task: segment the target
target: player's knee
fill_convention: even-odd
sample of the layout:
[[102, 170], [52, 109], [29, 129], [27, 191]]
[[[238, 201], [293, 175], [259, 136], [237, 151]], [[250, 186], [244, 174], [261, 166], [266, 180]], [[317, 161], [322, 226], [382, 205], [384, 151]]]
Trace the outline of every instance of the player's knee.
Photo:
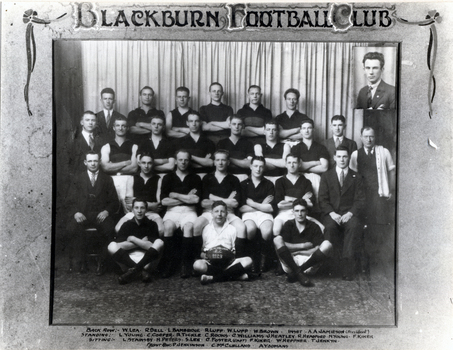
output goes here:
[[326, 240], [324, 240], [320, 246], [319, 248], [321, 251], [323, 253], [328, 256], [329, 255], [330, 255], [333, 249], [333, 246], [330, 241]]
[[275, 238], [274, 236], [273, 242], [276, 248], [278, 249], [284, 246], [285, 243], [284, 242], [283, 238], [280, 236], [276, 236]]
[[113, 255], [115, 253], [119, 250], [118, 244], [115, 242], [111, 242], [108, 246], [107, 248], [109, 253], [109, 254]]
[[205, 261], [200, 259], [201, 260], [196, 260], [193, 265], [193, 267], [194, 271], [195, 271], [202, 274], [203, 272], [204, 274], [207, 270], [207, 265]]
[[160, 239], [156, 239], [153, 244], [153, 248], [155, 249], [159, 252], [163, 249], [164, 245], [164, 242]]
[[240, 262], [244, 269], [247, 269], [251, 267], [253, 263], [252, 259], [249, 257], [243, 257]]

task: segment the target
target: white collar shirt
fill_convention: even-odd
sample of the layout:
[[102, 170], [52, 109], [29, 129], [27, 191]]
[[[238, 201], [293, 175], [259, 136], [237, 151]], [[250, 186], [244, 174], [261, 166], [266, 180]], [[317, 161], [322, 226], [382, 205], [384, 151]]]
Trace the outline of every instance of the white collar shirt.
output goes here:
[[236, 231], [235, 227], [226, 222], [225, 223], [220, 232], [216, 231], [212, 220], [204, 229], [202, 234], [203, 242], [203, 251], [207, 251], [213, 248], [218, 246], [222, 246], [232, 251], [235, 251], [235, 247]]

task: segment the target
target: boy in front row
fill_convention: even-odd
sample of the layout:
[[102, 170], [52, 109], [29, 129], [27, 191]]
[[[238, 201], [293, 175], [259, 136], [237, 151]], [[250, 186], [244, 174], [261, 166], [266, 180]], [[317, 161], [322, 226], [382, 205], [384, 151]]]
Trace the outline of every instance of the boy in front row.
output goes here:
[[[204, 229], [202, 235], [203, 243], [201, 257], [203, 259], [196, 260], [193, 266], [194, 271], [201, 274], [200, 284], [224, 281], [229, 279], [244, 280], [249, 280], [248, 272], [252, 264], [251, 258], [247, 257], [235, 258], [235, 251], [236, 229], [226, 221], [228, 213], [227, 206], [224, 201], [214, 201], [212, 205], [212, 220]], [[211, 254], [213, 249], [217, 249], [217, 253]]]

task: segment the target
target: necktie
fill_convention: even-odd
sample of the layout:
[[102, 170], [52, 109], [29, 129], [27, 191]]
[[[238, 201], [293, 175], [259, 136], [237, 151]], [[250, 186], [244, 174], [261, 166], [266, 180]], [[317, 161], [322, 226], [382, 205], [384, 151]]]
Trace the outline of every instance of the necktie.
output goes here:
[[340, 144], [340, 142], [339, 138], [336, 138], [335, 141], [335, 146], [337, 149]]
[[94, 138], [93, 134], [90, 134], [89, 137], [89, 145], [91, 149], [92, 150], [93, 150], [95, 145]]
[[95, 180], [96, 182], [95, 178], [95, 174], [91, 172], [90, 173], [90, 179], [92, 187], [96, 186], [95, 185]]
[[343, 187], [344, 181], [344, 171], [342, 170], [340, 174], [340, 187]]
[[111, 116], [111, 111], [109, 110], [107, 115], [106, 122], [107, 127], [109, 127], [109, 124]]
[[372, 106], [372, 92], [373, 88], [370, 84], [370, 86], [368, 86], [367, 99], [367, 106], [368, 108]]

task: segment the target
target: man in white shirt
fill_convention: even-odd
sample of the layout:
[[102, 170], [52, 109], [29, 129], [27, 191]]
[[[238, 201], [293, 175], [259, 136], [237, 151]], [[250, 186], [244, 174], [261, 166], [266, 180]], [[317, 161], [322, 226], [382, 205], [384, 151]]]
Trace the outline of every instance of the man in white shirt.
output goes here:
[[[250, 257], [235, 258], [235, 251], [236, 229], [228, 223], [227, 218], [228, 213], [227, 206], [224, 201], [215, 201], [212, 205], [212, 215], [213, 219], [204, 229], [202, 234], [203, 242], [201, 257], [202, 259], [196, 260], [193, 266], [195, 272], [201, 274], [200, 284], [205, 284], [233, 279], [240, 280], [249, 280], [247, 272], [251, 269], [252, 261]], [[217, 258], [208, 252], [215, 248], [219, 248], [226, 257]]]

